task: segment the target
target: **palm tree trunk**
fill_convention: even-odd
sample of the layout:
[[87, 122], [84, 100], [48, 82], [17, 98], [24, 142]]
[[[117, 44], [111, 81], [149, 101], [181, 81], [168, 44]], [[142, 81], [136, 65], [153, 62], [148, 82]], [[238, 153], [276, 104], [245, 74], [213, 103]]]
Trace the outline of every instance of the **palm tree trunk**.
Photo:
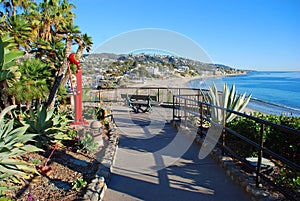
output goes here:
[[76, 52], [76, 54], [80, 59], [82, 55], [84, 50], [85, 46], [81, 46], [83, 45], [79, 46]]
[[9, 106], [10, 104], [11, 106], [9, 95], [3, 90], [9, 87], [8, 86], [6, 80], [2, 80], [4, 81], [0, 81], [0, 107], [3, 109]]
[[57, 93], [59, 87], [62, 82], [63, 78], [64, 79], [66, 72], [68, 68], [68, 58], [71, 53], [72, 39], [68, 37], [66, 43], [66, 52], [65, 56], [64, 61], [59, 71], [57, 77], [56, 75], [54, 83], [50, 91], [50, 93], [48, 97], [48, 102], [47, 100], [46, 107], [49, 108], [53, 108], [54, 106], [54, 100]]

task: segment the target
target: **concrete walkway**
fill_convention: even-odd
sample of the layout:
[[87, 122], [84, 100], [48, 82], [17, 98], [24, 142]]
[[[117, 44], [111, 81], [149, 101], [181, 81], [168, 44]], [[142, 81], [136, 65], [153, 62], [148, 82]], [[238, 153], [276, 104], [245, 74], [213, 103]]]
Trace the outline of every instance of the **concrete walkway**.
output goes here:
[[138, 201], [142, 200], [151, 201], [155, 201], [159, 200], [166, 201], [170, 200], [175, 201], [194, 201], [199, 200], [204, 201], [208, 200], [213, 201], [244, 201], [251, 200], [249, 195], [245, 193], [243, 189], [236, 184], [227, 177], [224, 170], [213, 160], [209, 156], [201, 160], [198, 157], [200, 146], [194, 143], [192, 138], [177, 132], [170, 124], [172, 110], [156, 107], [152, 113], [131, 113], [127, 107], [119, 106], [113, 107], [113, 114], [117, 125], [120, 129], [120, 141], [110, 181], [103, 200], [106, 201]]

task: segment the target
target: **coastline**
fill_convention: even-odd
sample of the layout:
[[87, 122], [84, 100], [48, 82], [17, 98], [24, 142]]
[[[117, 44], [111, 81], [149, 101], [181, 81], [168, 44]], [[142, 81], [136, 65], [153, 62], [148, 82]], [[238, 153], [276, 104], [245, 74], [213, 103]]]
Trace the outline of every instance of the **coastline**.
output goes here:
[[130, 84], [130, 86], [137, 87], [158, 87], [156, 86], [165, 87], [171, 87], [192, 88], [189, 86], [189, 82], [193, 80], [202, 79], [212, 79], [235, 76], [245, 75], [248, 73], [234, 73], [236, 74], [217, 75], [201, 75], [190, 77], [181, 77], [162, 79], [157, 79], [155, 78], [147, 79], [143, 82], [138, 83]]
[[[202, 75], [191, 77], [181, 77], [162, 79], [156, 79], [154, 78], [150, 79], [146, 79], [143, 81], [140, 80], [135, 83], [131, 84], [127, 86], [140, 87], [149, 87], [184, 88], [192, 88], [189, 83], [194, 80], [203, 79], [215, 79], [228, 77], [241, 76], [249, 74], [247, 73], [236, 73], [238, 74], [218, 75]], [[256, 112], [266, 114], [273, 114], [278, 116], [283, 115], [287, 116], [300, 117], [300, 111], [296, 109], [283, 105], [266, 101], [262, 99], [258, 99], [254, 97], [252, 97], [249, 103], [243, 112], [249, 115], [254, 115], [252, 114]]]
[[[193, 80], [202, 79], [210, 79], [221, 78], [229, 76], [234, 76], [245, 75], [246, 73], [240, 74], [242, 73], [237, 73], [239, 74], [219, 75], [212, 75], [206, 76], [201, 75], [192, 77], [181, 77], [175, 78], [161, 79], [157, 79], [151, 78], [153, 79], [147, 79], [143, 82], [138, 83], [130, 84], [130, 86], [135, 87], [166, 87], [185, 88], [192, 88], [189, 86], [189, 82]], [[255, 112], [261, 112], [259, 111], [247, 106], [244, 110], [243, 112], [244, 112], [249, 115], [253, 114]]]

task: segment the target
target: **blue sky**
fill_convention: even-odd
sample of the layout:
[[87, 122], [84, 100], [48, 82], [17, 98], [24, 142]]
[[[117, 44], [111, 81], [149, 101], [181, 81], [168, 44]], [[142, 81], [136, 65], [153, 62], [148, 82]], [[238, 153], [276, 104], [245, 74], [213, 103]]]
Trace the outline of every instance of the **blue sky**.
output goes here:
[[86, 1], [80, 0], [71, 1], [77, 6], [75, 10], [76, 16], [75, 24], [80, 26], [81, 31], [92, 36], [95, 48], [110, 39], [120, 34], [134, 30], [148, 28], [155, 28], [173, 31], [183, 35], [198, 44], [210, 57], [214, 63], [219, 63], [242, 69], [250, 69], [268, 71], [284, 71], [289, 70], [300, 71], [300, 0], [174, 0], [170, 1], [164, 0], [153, 0], [149, 1], [143, 0], [90, 0]]

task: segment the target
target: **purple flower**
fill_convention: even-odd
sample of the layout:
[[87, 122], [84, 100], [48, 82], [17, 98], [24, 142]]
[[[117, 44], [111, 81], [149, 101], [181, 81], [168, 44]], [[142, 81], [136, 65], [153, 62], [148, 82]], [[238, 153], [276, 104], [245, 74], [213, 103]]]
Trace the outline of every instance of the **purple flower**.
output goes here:
[[36, 198], [29, 192], [27, 196], [28, 196], [27, 199], [27, 201], [36, 201]]

